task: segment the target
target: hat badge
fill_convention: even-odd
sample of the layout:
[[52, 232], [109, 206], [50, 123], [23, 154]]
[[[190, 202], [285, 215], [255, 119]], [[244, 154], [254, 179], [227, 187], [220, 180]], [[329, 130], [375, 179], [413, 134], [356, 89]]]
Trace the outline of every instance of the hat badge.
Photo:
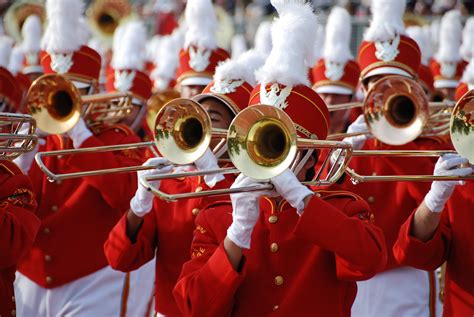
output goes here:
[[244, 80], [222, 80], [218, 81], [215, 81], [213, 85], [210, 89], [211, 93], [222, 94], [227, 94], [234, 93], [238, 87], [240, 87], [244, 82]]
[[289, 106], [286, 100], [289, 96], [291, 94], [292, 88], [291, 86], [287, 86], [282, 90], [277, 82], [271, 85], [269, 92], [265, 86], [267, 86], [262, 84], [260, 88], [260, 95], [261, 103], [268, 105], [271, 105], [282, 110], [286, 109]]
[[441, 62], [441, 75], [446, 78], [452, 78], [454, 77], [456, 73], [457, 63], [455, 62]]
[[325, 73], [324, 73], [327, 78], [332, 81], [338, 81], [343, 77], [344, 73], [345, 63], [340, 63], [334, 62], [327, 60], [325, 60]]
[[60, 74], [64, 74], [68, 72], [73, 65], [73, 61], [72, 58], [73, 54], [57, 54], [53, 53], [52, 55], [51, 53], [51, 69], [57, 73]]
[[119, 91], [123, 93], [130, 91], [133, 86], [134, 80], [136, 76], [136, 72], [135, 71], [117, 70], [116, 69], [115, 74], [114, 87]]
[[375, 42], [375, 46], [376, 50], [375, 54], [376, 58], [385, 62], [389, 62], [395, 60], [399, 53], [398, 47], [400, 43], [400, 35], [397, 34], [395, 38], [390, 40], [384, 41], [379, 41]]
[[198, 47], [197, 49], [192, 46], [189, 49], [189, 53], [190, 57], [189, 64], [192, 69], [197, 72], [202, 72], [209, 66], [210, 62], [210, 58], [212, 51], [207, 49]]

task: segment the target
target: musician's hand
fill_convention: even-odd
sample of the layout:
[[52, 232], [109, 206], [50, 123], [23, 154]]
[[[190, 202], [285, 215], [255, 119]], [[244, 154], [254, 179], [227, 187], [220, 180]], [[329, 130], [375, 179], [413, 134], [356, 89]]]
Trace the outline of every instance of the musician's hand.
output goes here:
[[[265, 190], [264, 191], [254, 192], [230, 194], [233, 210], [233, 221], [227, 232], [227, 237], [235, 244], [241, 248], [249, 249], [250, 245], [251, 235], [259, 217], [260, 208], [259, 203], [261, 196], [266, 194]], [[240, 174], [235, 181], [231, 188], [247, 187], [257, 185], [262, 185], [262, 184], [250, 178]]]
[[297, 210], [298, 214], [302, 215], [305, 205], [304, 201], [307, 196], [313, 195], [313, 192], [307, 187], [301, 184], [294, 173], [288, 169], [286, 171], [279, 175], [271, 179], [272, 184], [275, 186], [275, 190], [293, 207]]
[[358, 136], [348, 137], [343, 139], [343, 142], [346, 142], [352, 145], [352, 147], [356, 150], [360, 150], [364, 145], [367, 139], [368, 128], [363, 115], [359, 115], [359, 117], [348, 127], [347, 132], [348, 133], [365, 133], [363, 134]]
[[71, 139], [73, 143], [74, 148], [80, 148], [83, 142], [87, 139], [93, 135], [92, 133], [86, 125], [83, 119], [81, 117], [76, 124], [76, 125], [66, 133]]
[[[202, 157], [195, 161], [195, 165], [199, 170], [203, 170], [218, 169], [219, 167], [217, 158], [215, 156], [209, 148], [208, 148]], [[204, 178], [205, 183], [211, 188], [215, 186], [215, 184], [224, 179], [224, 176], [221, 174], [214, 174], [210, 175], [205, 175]]]
[[[142, 217], [151, 211], [153, 203], [153, 193], [149, 191], [146, 187], [142, 185], [142, 180], [147, 177], [159, 175], [170, 172], [172, 171], [173, 167], [167, 159], [159, 157], [155, 157], [147, 160], [142, 166], [158, 166], [157, 168], [148, 170], [141, 171], [137, 172], [138, 184], [137, 189], [135, 195], [130, 202], [130, 207], [133, 213], [138, 216]], [[160, 181], [151, 181], [150, 184], [156, 188], [160, 188]]]
[[[427, 207], [433, 212], [441, 212], [444, 208], [445, 204], [453, 192], [456, 186], [465, 183], [462, 181], [434, 181], [429, 192], [425, 197], [424, 201]], [[434, 173], [435, 176], [466, 176], [473, 173], [472, 167], [467, 167], [463, 165], [469, 163], [468, 159], [466, 159], [456, 154], [447, 154], [439, 158], [435, 166]]]

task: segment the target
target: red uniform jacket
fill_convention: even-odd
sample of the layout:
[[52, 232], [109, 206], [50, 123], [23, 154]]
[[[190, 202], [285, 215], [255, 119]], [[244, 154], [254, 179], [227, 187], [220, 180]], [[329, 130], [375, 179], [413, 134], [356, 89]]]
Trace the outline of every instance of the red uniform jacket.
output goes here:
[[[331, 188], [341, 188], [355, 193], [367, 201], [375, 216], [375, 224], [383, 230], [388, 250], [388, 261], [385, 270], [389, 270], [404, 265], [395, 261], [392, 248], [397, 239], [399, 230], [414, 209], [423, 201], [425, 194], [430, 190], [431, 182], [367, 182], [354, 185], [347, 176], [342, 185], [336, 185]], [[417, 175], [421, 174], [432, 175], [437, 158], [426, 157], [422, 158], [391, 158], [369, 157], [354, 157], [349, 166], [357, 171], [356, 172], [362, 175]], [[402, 146], [390, 146], [375, 140], [368, 140], [363, 149], [370, 150], [424, 150], [444, 148], [449, 147], [444, 143], [433, 138], [420, 138], [415, 141]]]
[[[120, 218], [124, 210], [128, 208], [130, 200], [136, 189], [136, 173], [118, 174], [72, 179], [53, 183], [48, 181], [43, 173], [34, 162], [29, 172], [39, 204], [37, 215], [43, 220], [35, 243], [29, 254], [19, 265], [19, 271], [39, 285], [46, 288], [56, 287], [83, 277], [105, 267], [107, 263], [103, 250], [103, 245], [110, 231]], [[51, 157], [45, 158], [45, 164], [54, 171], [71, 172], [136, 165], [140, 165], [144, 157], [140, 157], [139, 152], [134, 150], [125, 152], [114, 152], [83, 154], [61, 158]], [[87, 147], [138, 142], [138, 138], [126, 126], [116, 126], [104, 130], [100, 133], [87, 139], [81, 146]], [[40, 147], [40, 151], [47, 151], [72, 148], [72, 141], [57, 135], [47, 136], [46, 145]]]
[[443, 317], [474, 316], [474, 242], [472, 238], [474, 219], [473, 211], [474, 201], [474, 184], [470, 181], [466, 186], [457, 188], [450, 199], [442, 216], [441, 222], [432, 239], [426, 242], [422, 242], [411, 235], [413, 222], [413, 214], [402, 226], [398, 240], [394, 247], [394, 254], [398, 260], [420, 269], [433, 270], [447, 261]]
[[0, 316], [14, 316], [15, 312], [15, 304], [13, 290], [13, 282], [15, 278], [16, 264], [28, 251], [32, 245], [40, 225], [40, 221], [33, 213], [37, 207], [30, 181], [13, 162], [1, 160], [0, 163]]
[[201, 212], [196, 220], [195, 236], [192, 245], [192, 259], [183, 266], [183, 271], [173, 293], [184, 316], [266, 316], [273, 313], [277, 316], [350, 316], [351, 306], [356, 294], [356, 281], [370, 278], [384, 267], [386, 260], [386, 249], [382, 231], [371, 223], [372, 215], [366, 202], [356, 196], [346, 192], [318, 192], [313, 198], [301, 217], [286, 201], [278, 203], [266, 197], [262, 197], [260, 218], [253, 231], [251, 249], [245, 250], [240, 272], [235, 271], [229, 261], [223, 245], [227, 229], [232, 221], [232, 205], [228, 202], [218, 203]]
[[[126, 233], [126, 215], [124, 215], [118, 224], [113, 228], [105, 245], [105, 252], [110, 265], [115, 269], [126, 272], [134, 270], [138, 268], [156, 256], [155, 297], [155, 310], [167, 316], [181, 316], [175, 303], [172, 292], [180, 273], [183, 263], [189, 260], [189, 253], [194, 227], [194, 219], [204, 207], [217, 198], [208, 197], [204, 198], [181, 200], [174, 203], [168, 203], [155, 197], [153, 211], [146, 215], [135, 242], [130, 241]], [[160, 189], [167, 193], [179, 193], [200, 191], [209, 189], [201, 177], [194, 177], [185, 179], [165, 180], [161, 183]], [[233, 176], [218, 183], [213, 189], [228, 188], [232, 183]]]

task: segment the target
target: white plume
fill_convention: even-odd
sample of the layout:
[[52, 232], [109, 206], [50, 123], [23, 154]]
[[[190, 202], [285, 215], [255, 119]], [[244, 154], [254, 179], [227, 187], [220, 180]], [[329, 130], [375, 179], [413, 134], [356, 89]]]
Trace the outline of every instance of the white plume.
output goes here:
[[462, 41], [462, 32], [461, 15], [460, 11], [456, 10], [451, 10], [446, 13], [443, 17], [441, 21], [440, 29], [439, 46], [438, 51], [436, 55], [436, 60], [439, 62], [457, 62], [461, 60], [460, 49]]
[[432, 21], [430, 25], [430, 34], [431, 44], [433, 52], [435, 52], [438, 50], [439, 44], [439, 37], [441, 21], [440, 19], [436, 19]]
[[142, 21], [130, 21], [123, 26], [125, 30], [121, 30], [116, 34], [120, 39], [114, 39], [114, 51], [111, 65], [115, 69], [129, 69], [142, 71], [144, 69], [146, 58], [146, 29]]
[[266, 55], [269, 55], [271, 51], [272, 47], [271, 29], [272, 23], [269, 21], [264, 21], [262, 22], [261, 22], [255, 34], [254, 43], [254, 48], [259, 51]]
[[13, 39], [8, 36], [4, 35], [0, 35], [0, 67], [8, 68], [10, 59], [11, 52], [13, 44]]
[[320, 24], [319, 23], [315, 32], [316, 37], [314, 47], [312, 60], [313, 62], [309, 65], [308, 66], [312, 68], [316, 65], [316, 64], [323, 56], [324, 49], [325, 45], [325, 38], [326, 36], [325, 25]]
[[353, 58], [350, 50], [351, 28], [351, 18], [347, 10], [341, 7], [334, 7], [329, 15], [326, 27], [326, 36], [324, 50], [324, 58], [330, 61], [340, 63], [342, 64]]
[[46, 9], [48, 22], [42, 42], [42, 46], [48, 53], [60, 53], [64, 54], [71, 53], [77, 50], [83, 45], [85, 44], [85, 37], [83, 34], [81, 19], [84, 8], [83, 0], [46, 0]]
[[161, 37], [159, 46], [156, 52], [154, 60], [154, 64], [157, 65], [151, 74], [151, 78], [156, 81], [157, 80], [161, 80], [169, 82], [175, 78], [176, 70], [178, 66], [179, 62], [179, 52], [181, 48], [182, 44], [179, 40], [178, 36], [175, 31], [170, 35]]
[[463, 40], [461, 48], [461, 54], [463, 58], [467, 61], [471, 60], [474, 56], [474, 17], [470, 17], [466, 22], [465, 26], [463, 30]]
[[474, 84], [474, 58], [472, 58], [464, 71], [462, 79], [462, 82], [469, 84]]
[[41, 49], [41, 45], [42, 29], [41, 22], [40, 18], [36, 15], [33, 14], [28, 16], [24, 23], [21, 31], [23, 40], [22, 45], [23, 51], [26, 53], [30, 53], [37, 54]]
[[146, 59], [149, 61], [153, 61], [155, 60], [157, 56], [157, 52], [159, 51], [159, 46], [160, 48], [162, 36], [158, 35], [155, 35], [147, 42], [146, 47]]
[[372, 20], [369, 27], [364, 36], [364, 40], [371, 42], [382, 41], [387, 41], [395, 38], [396, 36], [405, 34], [405, 29], [403, 20], [406, 4], [406, 0], [373, 0], [371, 3]]
[[255, 76], [255, 71], [263, 65], [265, 61], [266, 56], [256, 49], [252, 49], [242, 54], [238, 59], [228, 60], [219, 64], [216, 70], [214, 77], [214, 81], [237, 80], [243, 80], [253, 86], [257, 84]]
[[16, 46], [12, 49], [11, 53], [8, 68], [12, 74], [16, 76], [17, 74], [21, 72], [23, 68], [24, 54], [21, 46]]
[[406, 31], [408, 36], [414, 40], [418, 45], [420, 49], [422, 56], [422, 64], [424, 65], [428, 65], [429, 61], [432, 56], [432, 50], [430, 40], [428, 36], [423, 27], [415, 26], [409, 26]]
[[272, 26], [272, 38], [273, 48], [264, 65], [257, 73], [257, 78], [260, 83], [265, 84], [275, 82], [288, 86], [293, 86], [301, 84], [305, 85], [309, 85], [308, 72], [308, 65], [313, 62], [314, 54], [314, 42], [315, 40], [314, 31], [317, 27], [317, 18], [313, 13], [310, 5], [304, 1], [286, 0], [273, 0], [272, 3], [278, 10], [280, 17], [276, 19]]
[[218, 27], [216, 14], [213, 7], [211, 0], [188, 0], [185, 11], [185, 16], [187, 28], [185, 39], [185, 48], [188, 48], [191, 44], [201, 48], [213, 50], [217, 48], [216, 32]]

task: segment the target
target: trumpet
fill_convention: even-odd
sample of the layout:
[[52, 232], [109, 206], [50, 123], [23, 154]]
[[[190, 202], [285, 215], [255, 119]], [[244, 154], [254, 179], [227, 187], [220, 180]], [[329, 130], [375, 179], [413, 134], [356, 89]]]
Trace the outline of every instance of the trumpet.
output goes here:
[[37, 135], [35, 134], [36, 128], [36, 121], [29, 115], [5, 113], [0, 113], [0, 159], [13, 160], [22, 154], [30, 151], [34, 149], [37, 143], [38, 139]]
[[[367, 182], [394, 181], [433, 181], [470, 180], [474, 179], [473, 175], [465, 177], [451, 176], [416, 175], [390, 175], [368, 176], [359, 174], [348, 166], [352, 157], [438, 157], [456, 151], [420, 151], [394, 150], [378, 151], [374, 150], [356, 151], [347, 143], [298, 138], [294, 124], [285, 112], [274, 107], [266, 105], [256, 105], [248, 108], [240, 112], [234, 119], [229, 128], [227, 136], [228, 155], [236, 168], [217, 169], [205, 171], [188, 172], [147, 177], [141, 180], [142, 184], [162, 199], [169, 201], [210, 196], [217, 196], [235, 193], [269, 190], [274, 188], [270, 183], [248, 187], [203, 191], [196, 193], [182, 193], [178, 194], [166, 193], [153, 186], [151, 182], [158, 180], [215, 174], [242, 173], [247, 176], [262, 181], [267, 180], [278, 175], [291, 166], [297, 157], [297, 151], [304, 149], [330, 149], [314, 179], [303, 184], [311, 186], [321, 186], [330, 185], [337, 181], [346, 172], [354, 183]], [[459, 115], [451, 119], [451, 131], [457, 135], [452, 137], [457, 151], [474, 163], [474, 154], [471, 149], [473, 122], [467, 120], [465, 112], [474, 113], [474, 91], [470, 91], [456, 106], [454, 112]], [[323, 171], [329, 168], [328, 173], [323, 177]], [[464, 133], [453, 132], [461, 129]], [[465, 130], [468, 123], [469, 132]]]
[[132, 108], [132, 97], [126, 93], [112, 93], [81, 96], [80, 92], [71, 81], [62, 75], [52, 74], [47, 74], [40, 77], [34, 81], [29, 90], [27, 96], [27, 107], [29, 112], [37, 122], [39, 128], [44, 131], [50, 134], [62, 134], [72, 129], [82, 116], [89, 127], [93, 128], [98, 125], [105, 123], [115, 123], [119, 121], [129, 114]]
[[208, 148], [211, 140], [214, 137], [221, 138], [226, 136], [226, 130], [211, 129], [211, 119], [203, 107], [198, 103], [190, 99], [181, 98], [171, 101], [159, 110], [155, 119], [154, 130], [154, 141], [129, 144], [63, 150], [59, 151], [41, 152], [36, 154], [35, 158], [38, 165], [50, 181], [58, 181], [68, 179], [90, 176], [94, 176], [110, 174], [133, 172], [157, 168], [157, 166], [134, 166], [60, 174], [52, 172], [44, 163], [44, 157], [84, 154], [87, 153], [95, 153], [115, 151], [122, 151], [143, 148], [147, 148], [157, 156], [162, 156], [166, 158], [174, 164], [182, 165], [192, 163], [202, 156]]
[[[369, 133], [379, 140], [386, 144], [393, 145], [402, 145], [410, 142], [422, 135], [441, 135], [449, 132], [449, 120], [454, 103], [448, 101], [438, 102], [429, 102], [423, 89], [417, 82], [408, 78], [394, 75], [385, 77], [376, 82], [373, 87], [369, 91], [364, 103], [350, 103], [332, 106], [328, 107], [330, 111], [334, 111], [347, 110], [362, 107], [365, 120], [369, 129]], [[340, 133], [327, 137], [332, 140], [353, 136], [353, 134]]]

